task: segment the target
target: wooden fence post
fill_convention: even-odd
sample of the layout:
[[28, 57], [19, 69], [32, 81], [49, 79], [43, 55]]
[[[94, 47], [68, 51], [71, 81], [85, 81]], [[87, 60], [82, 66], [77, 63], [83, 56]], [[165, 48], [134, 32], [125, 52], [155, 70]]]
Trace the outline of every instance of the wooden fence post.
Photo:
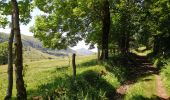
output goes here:
[[75, 58], [76, 54], [74, 52], [72, 56], [72, 61], [73, 73], [73, 77], [76, 77], [76, 69]]

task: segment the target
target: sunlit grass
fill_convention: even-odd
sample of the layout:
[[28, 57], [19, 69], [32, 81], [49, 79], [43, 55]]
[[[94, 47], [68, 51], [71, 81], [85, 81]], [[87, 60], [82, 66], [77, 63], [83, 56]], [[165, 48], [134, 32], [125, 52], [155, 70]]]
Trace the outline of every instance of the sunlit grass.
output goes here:
[[125, 96], [125, 100], [142, 100], [149, 99], [153, 99], [155, 94], [156, 94], [156, 86], [155, 77], [153, 76], [148, 76], [139, 80], [138, 81], [138, 82], [132, 85], [128, 90], [127, 94]]
[[[69, 61], [68, 57], [63, 57], [65, 58], [60, 58], [48, 60], [47, 59], [38, 61], [24, 63], [25, 69], [25, 74], [24, 79], [25, 81], [25, 85], [27, 89], [28, 99], [30, 100], [32, 97], [37, 96], [41, 96], [45, 97], [53, 93], [57, 88], [65, 86], [67, 90], [68, 89], [72, 89], [72, 85], [70, 79], [72, 75], [72, 73], [71, 60], [69, 65]], [[96, 60], [96, 55], [91, 55], [93, 56], [76, 56], [77, 74], [76, 80], [81, 83], [77, 83], [79, 89], [85, 88], [85, 92], [83, 89], [81, 94], [79, 94], [80, 98], [84, 96], [89, 98], [87, 99], [91, 99], [90, 94], [86, 94], [87, 92], [96, 93], [95, 95], [103, 96], [106, 92], [109, 95], [114, 95], [114, 92], [116, 88], [120, 86], [121, 81], [120, 83], [121, 78], [126, 77], [123, 75], [118, 75], [125, 71], [118, 68], [120, 67], [115, 67], [119, 69], [117, 69], [109, 64], [110, 63], [104, 64], [99, 64]], [[147, 76], [139, 79], [138, 80], [138, 81], [132, 84], [128, 90], [127, 94], [125, 96], [125, 100], [136, 100], [151, 99], [155, 98], [154, 96], [156, 92], [156, 84], [154, 75]], [[6, 93], [7, 85], [7, 65], [3, 65], [5, 66], [0, 66], [0, 92], [0, 100], [3, 99]], [[106, 74], [101, 76], [101, 78], [96, 80], [96, 77], [102, 72], [100, 71], [104, 71]], [[14, 83], [13, 94], [13, 98], [17, 97], [16, 96], [16, 92], [15, 85]], [[106, 70], [108, 65], [111, 69], [113, 67], [114, 71], [110, 71]], [[75, 95], [74, 93], [75, 92], [71, 91], [72, 93], [70, 94]], [[170, 81], [166, 81], [167, 83]], [[80, 95], [82, 94], [83, 96]]]
[[143, 47], [139, 47], [138, 50], [141, 51], [145, 50], [146, 48], [146, 46], [141, 46]]
[[161, 77], [163, 81], [166, 88], [167, 92], [169, 95], [170, 97], [170, 63], [168, 63], [161, 71]]
[[[24, 63], [25, 66], [28, 66], [24, 69], [25, 71], [25, 77], [24, 75], [25, 84], [27, 91], [28, 99], [30, 99], [34, 96], [42, 96], [49, 92], [54, 91], [60, 85], [65, 81], [67, 82], [67, 76], [72, 76], [72, 68], [69, 64], [69, 62], [68, 58], [57, 58], [59, 59], [46, 60], [36, 61], [32, 62]], [[92, 70], [93, 71], [99, 73], [102, 71], [100, 70], [105, 70], [107, 74], [106, 76], [102, 76], [102, 80], [103, 79], [114, 88], [116, 88], [119, 84], [119, 83], [116, 77], [111, 73], [106, 71], [105, 69], [105, 67], [101, 65], [95, 64], [96, 63], [97, 63], [95, 59], [97, 57], [94, 55], [92, 56], [78, 56], [76, 57], [77, 69], [77, 75], [80, 75], [86, 71]], [[7, 65], [3, 65], [5, 66], [0, 66], [0, 92], [0, 100], [4, 100], [3, 99], [6, 93], [7, 85]], [[16, 95], [15, 82], [14, 80], [13, 97], [14, 99]]]
[[137, 55], [142, 56], [146, 56], [151, 53], [152, 53], [152, 50], [146, 50], [142, 52], [139, 52], [135, 50], [131, 50], [131, 52]]

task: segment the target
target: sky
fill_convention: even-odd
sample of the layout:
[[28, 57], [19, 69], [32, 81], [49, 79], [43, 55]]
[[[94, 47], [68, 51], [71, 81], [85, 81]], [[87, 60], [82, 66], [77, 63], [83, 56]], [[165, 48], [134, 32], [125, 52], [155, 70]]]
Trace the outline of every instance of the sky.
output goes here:
[[[39, 11], [37, 8], [32, 11], [34, 12], [31, 12], [32, 19], [29, 24], [25, 25], [20, 24], [21, 35], [22, 34], [29, 36], [33, 36], [33, 33], [29, 31], [29, 27], [30, 29], [31, 25], [32, 27], [35, 21], [35, 17], [38, 15], [43, 14], [43, 12]], [[74, 50], [80, 49], [83, 48], [88, 49], [89, 46], [84, 44], [86, 43], [84, 41], [80, 41], [77, 45], [77, 46], [71, 48]], [[10, 33], [10, 28], [8, 27], [4, 28], [6, 29], [0, 28], [0, 32], [9, 33]], [[96, 48], [89, 51], [97, 52], [97, 49]]]

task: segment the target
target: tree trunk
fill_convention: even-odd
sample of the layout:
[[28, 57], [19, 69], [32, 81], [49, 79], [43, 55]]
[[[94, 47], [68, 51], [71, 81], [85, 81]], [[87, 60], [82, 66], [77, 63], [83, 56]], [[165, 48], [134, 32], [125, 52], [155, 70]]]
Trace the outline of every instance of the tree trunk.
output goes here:
[[154, 56], [156, 56], [159, 52], [159, 41], [158, 36], [155, 36], [154, 39], [153, 52]]
[[122, 54], [124, 55], [125, 53], [125, 42], [126, 38], [125, 37], [125, 33], [123, 32], [121, 37], [120, 40], [119, 44], [121, 53]]
[[15, 65], [16, 69], [15, 67], [16, 79], [16, 83], [17, 95], [17, 99], [20, 100], [25, 100], [27, 99], [26, 90], [24, 86], [23, 73], [22, 74], [23, 68], [23, 63], [22, 48], [22, 44], [20, 31], [19, 20], [19, 11], [18, 4], [16, 0], [11, 0], [13, 12], [13, 22], [14, 20], [13, 27], [15, 29], [13, 29], [15, 37]]
[[131, 20], [127, 18], [130, 18], [130, 15], [127, 14], [127, 12], [123, 12], [125, 13], [122, 13], [121, 20], [122, 27], [121, 31], [121, 35], [119, 43], [119, 47], [121, 51], [121, 54], [126, 55], [129, 51], [129, 45], [130, 39], [129, 24], [129, 20]]
[[128, 54], [129, 50], [129, 39], [130, 41], [129, 37], [130, 38], [128, 30], [126, 34], [126, 38], [125, 41], [126, 39], [125, 44], [125, 53]]
[[97, 56], [98, 58], [96, 59], [100, 60], [100, 49], [98, 47], [98, 52]]
[[11, 99], [12, 94], [13, 82], [13, 37], [14, 39], [13, 26], [12, 28], [13, 24], [13, 14], [11, 20], [12, 18], [11, 31], [9, 38], [8, 45], [8, 86], [6, 95], [5, 100], [7, 100]]
[[76, 69], [75, 58], [76, 54], [74, 53], [72, 56], [72, 62], [73, 72], [73, 76], [75, 79], [76, 75]]
[[104, 0], [103, 5], [103, 7], [102, 16], [103, 14], [102, 18], [103, 16], [102, 21], [103, 26], [102, 29], [102, 50], [101, 59], [104, 60], [108, 59], [108, 42], [109, 38], [110, 24], [110, 16], [109, 1], [108, 0]]
[[129, 37], [130, 39], [129, 33], [123, 33], [121, 38], [120, 41], [119, 47], [120, 45], [121, 54], [126, 55], [129, 51], [129, 44], [130, 40]]

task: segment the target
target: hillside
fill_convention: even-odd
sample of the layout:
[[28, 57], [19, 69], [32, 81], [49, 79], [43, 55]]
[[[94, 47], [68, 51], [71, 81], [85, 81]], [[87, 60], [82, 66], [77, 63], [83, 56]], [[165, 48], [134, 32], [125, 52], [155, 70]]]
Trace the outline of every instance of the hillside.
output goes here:
[[38, 61], [40, 60], [47, 59], [56, 59], [57, 57], [58, 56], [51, 55], [47, 53], [44, 53], [39, 50], [36, 49], [29, 46], [26, 47], [26, 45], [23, 49], [23, 54], [24, 62]]
[[[31, 36], [28, 36], [22, 35], [22, 42], [24, 47], [28, 47], [33, 48], [40, 51], [41, 52], [46, 53], [50, 55], [57, 56], [63, 56], [67, 55], [71, 53], [75, 53], [77, 51], [75, 51], [70, 48], [65, 49], [67, 50], [58, 50], [56, 49], [54, 50], [43, 47], [43, 44], [37, 39]], [[8, 41], [9, 34], [4, 33], [0, 33], [0, 42], [3, 42]]]

